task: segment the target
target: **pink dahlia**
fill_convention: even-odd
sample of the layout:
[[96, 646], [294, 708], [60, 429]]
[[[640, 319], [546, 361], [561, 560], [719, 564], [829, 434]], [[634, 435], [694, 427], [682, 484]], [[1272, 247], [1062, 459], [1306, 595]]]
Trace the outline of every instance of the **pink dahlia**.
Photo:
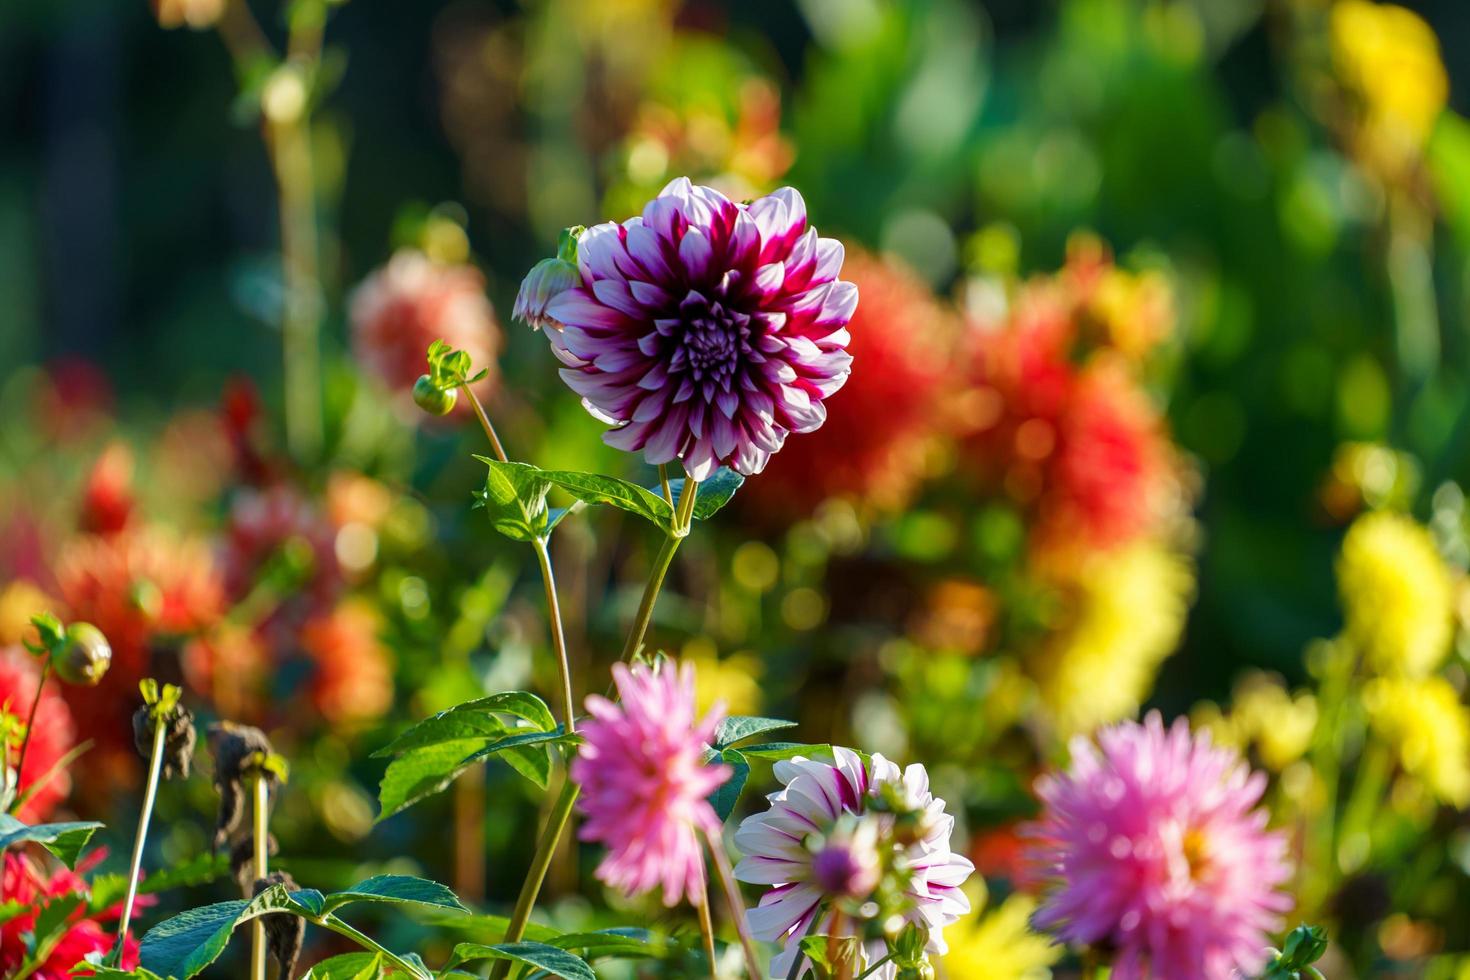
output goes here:
[[[892, 851], [891, 865], [903, 876], [906, 900], [904, 918], [927, 931], [929, 952], [946, 952], [943, 930], [968, 912], [971, 905], [960, 887], [974, 870], [971, 861], [949, 850], [954, 821], [945, 811], [945, 801], [932, 796], [925, 767], [914, 763], [905, 770], [875, 754], [867, 767], [854, 750], [837, 747], [832, 764], [802, 757], [776, 763], [773, 771], [785, 788], [769, 796], [770, 809], [743, 820], [734, 839], [742, 856], [734, 876], [748, 883], [774, 886], [747, 915], [751, 932], [758, 940], [787, 943], [771, 965], [772, 977], [787, 977], [800, 954], [799, 945], [819, 918], [831, 913], [833, 899], [866, 897], [853, 891], [876, 884], [864, 861], [856, 860], [842, 824], [854, 818], [868, 819], [878, 826], [872, 851]], [[886, 788], [919, 818], [901, 833], [889, 806], [874, 806]], [[881, 940], [865, 949], [866, 963], [875, 963], [887, 953]], [[892, 980], [896, 969], [889, 963], [871, 975], [879, 980]]]
[[[95, 851], [85, 857], [74, 873], [62, 866], [43, 866], [16, 850], [8, 850], [0, 867], [0, 903], [16, 904], [22, 911], [0, 925], [0, 976], [15, 976], [27, 959], [40, 907], [46, 902], [89, 898], [88, 884], [81, 875], [105, 858], [106, 850]], [[85, 900], [69, 914], [60, 937], [44, 959], [28, 975], [35, 980], [69, 980], [73, 977], [94, 975], [82, 963], [87, 957], [107, 955], [115, 944], [115, 938], [107, 924], [120, 916], [121, 901], [101, 911], [90, 911]], [[135, 969], [138, 963], [138, 942], [130, 934], [119, 965], [124, 969]], [[145, 907], [154, 901], [153, 896], [138, 896], [138, 906]]]
[[571, 778], [583, 787], [578, 806], [587, 818], [580, 831], [580, 839], [602, 843], [610, 851], [595, 873], [600, 880], [630, 896], [643, 894], [662, 884], [664, 904], [672, 907], [684, 896], [693, 904], [704, 900], [705, 874], [698, 832], [718, 833], [720, 823], [706, 797], [730, 777], [729, 767], [705, 763], [704, 753], [724, 712], [716, 707], [701, 720], [696, 717], [694, 672], [691, 665], [654, 672], [644, 665], [612, 667], [621, 704], [592, 695], [585, 702], [593, 718], [579, 730], [585, 739], [571, 768]]
[[814, 431], [826, 420], [824, 400], [843, 386], [851, 367], [846, 326], [857, 305], [857, 287], [838, 278], [845, 253], [839, 241], [822, 238], [808, 225], [804, 200], [788, 187], [748, 204], [736, 204], [717, 191], [680, 178], [673, 181], [633, 219], [594, 226], [583, 233], [576, 248], [580, 283], [551, 296], [523, 297], [517, 306], [532, 318], [557, 328], [546, 331], [555, 353], [567, 365], [560, 374], [593, 415], [616, 426], [604, 439], [616, 448], [640, 452], [654, 465], [680, 460], [692, 478], [702, 481], [723, 464], [747, 475], [760, 472], [790, 434]]
[[1070, 771], [1041, 778], [1037, 791], [1046, 807], [1041, 821], [1027, 830], [1034, 841], [1028, 855], [1047, 886], [1035, 923], [1066, 941], [1113, 951], [1115, 980], [1226, 980], [1240, 972], [1253, 976], [1265, 960], [1270, 934], [1279, 929], [1291, 899], [1279, 890], [1291, 873], [1283, 836], [1266, 830], [1267, 812], [1258, 806], [1266, 778], [1250, 771], [1234, 751], [1213, 745], [1207, 732], [1193, 734], [1183, 718], [1166, 730], [1157, 711], [1142, 724], [1129, 721], [1099, 731], [1096, 746], [1084, 738], [1073, 739]]

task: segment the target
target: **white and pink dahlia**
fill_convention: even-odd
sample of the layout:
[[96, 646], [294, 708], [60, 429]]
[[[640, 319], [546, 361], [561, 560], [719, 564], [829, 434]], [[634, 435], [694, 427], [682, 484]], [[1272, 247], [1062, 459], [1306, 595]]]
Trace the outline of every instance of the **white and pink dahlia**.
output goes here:
[[[960, 887], [975, 869], [969, 860], [949, 850], [954, 818], [945, 812], [945, 801], [932, 796], [925, 767], [914, 763], [904, 770], [876, 754], [868, 766], [855, 751], [837, 746], [832, 763], [800, 757], [777, 763], [773, 770], [785, 788], [769, 796], [769, 810], [746, 818], [738, 828], [734, 841], [742, 856], [734, 875], [747, 883], [774, 886], [748, 914], [749, 931], [759, 940], [785, 943], [784, 951], [771, 962], [771, 976], [785, 978], [796, 965], [801, 938], [830, 928], [834, 901], [867, 897], [859, 892], [877, 883], [867, 855], [887, 850], [893, 853], [883, 864], [897, 873], [905, 884], [903, 918], [927, 931], [929, 953], [946, 952], [943, 930], [968, 912], [971, 905]], [[917, 817], [903, 832], [890, 808], [876, 806], [886, 787]], [[887, 953], [882, 939], [867, 944], [864, 967], [879, 962]], [[892, 980], [897, 970], [890, 962], [870, 975], [879, 980]], [[862, 822], [856, 835], [845, 834], [843, 826], [855, 817]]]
[[759, 473], [789, 434], [814, 431], [826, 420], [825, 399], [842, 387], [850, 370], [848, 323], [858, 302], [856, 286], [839, 278], [845, 251], [837, 240], [821, 238], [808, 223], [804, 201], [796, 190], [786, 187], [748, 204], [736, 204], [717, 191], [680, 178], [673, 181], [634, 218], [587, 228], [576, 245], [579, 283], [559, 291], [547, 290], [545, 276], [529, 276], [516, 305], [525, 320], [545, 326], [554, 351], [566, 366], [560, 374], [594, 416], [616, 426], [604, 439], [617, 448], [641, 453], [654, 465], [680, 460], [692, 479], [704, 480], [723, 464], [745, 475]]
[[1065, 941], [1112, 952], [1115, 980], [1221, 980], [1258, 971], [1266, 957], [1270, 934], [1278, 930], [1291, 899], [1279, 889], [1291, 874], [1283, 836], [1266, 830], [1267, 814], [1259, 805], [1266, 778], [1249, 770], [1234, 751], [1213, 745], [1207, 731], [1193, 734], [1183, 718], [1167, 730], [1156, 711], [1141, 724], [1129, 721], [1099, 731], [1096, 745], [1084, 738], [1073, 739], [1071, 769], [1041, 778], [1037, 790], [1046, 808], [1041, 821], [1028, 830], [1033, 840], [1029, 853], [1047, 887], [1034, 923]]
[[593, 718], [578, 730], [584, 739], [571, 766], [571, 778], [582, 787], [577, 806], [586, 817], [579, 838], [603, 844], [609, 850], [595, 876], [630, 897], [662, 886], [664, 904], [672, 907], [685, 897], [693, 904], [705, 901], [706, 879], [699, 833], [719, 834], [720, 823], [707, 797], [730, 777], [730, 767], [705, 763], [704, 753], [724, 712], [717, 708], [700, 720], [696, 715], [694, 670], [688, 663], [676, 671], [669, 666], [656, 672], [645, 666], [616, 664], [612, 669], [621, 704], [593, 694], [585, 702]]

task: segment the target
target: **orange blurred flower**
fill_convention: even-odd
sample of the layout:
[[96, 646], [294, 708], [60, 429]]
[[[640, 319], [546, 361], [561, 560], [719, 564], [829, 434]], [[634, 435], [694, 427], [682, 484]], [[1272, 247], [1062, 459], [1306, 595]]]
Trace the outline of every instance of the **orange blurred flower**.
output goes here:
[[309, 690], [311, 700], [326, 722], [335, 725], [347, 725], [371, 721], [381, 716], [392, 704], [393, 684], [390, 653], [379, 639], [380, 620], [370, 605], [362, 601], [348, 600], [329, 613], [309, 620], [300, 631], [301, 648], [316, 666]]

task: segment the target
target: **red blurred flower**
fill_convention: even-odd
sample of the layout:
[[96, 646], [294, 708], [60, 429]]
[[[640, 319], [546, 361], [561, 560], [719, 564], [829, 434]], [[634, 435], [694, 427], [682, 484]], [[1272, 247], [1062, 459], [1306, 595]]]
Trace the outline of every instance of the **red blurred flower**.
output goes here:
[[269, 482], [274, 473], [274, 468], [264, 447], [264, 411], [257, 388], [249, 378], [232, 378], [224, 387], [219, 410], [221, 427], [233, 451], [235, 466], [242, 481], [251, 485], [261, 485]]
[[[58, 691], [58, 682], [52, 679], [43, 692], [37, 708], [19, 784], [22, 792], [42, 778], [46, 780], [20, 809], [17, 815], [23, 822], [34, 823], [46, 820], [60, 802], [66, 799], [71, 789], [71, 776], [65, 768], [56, 769], [57, 763], [72, 749], [75, 742], [75, 731], [71, 714]], [[25, 723], [41, 677], [40, 661], [18, 646], [0, 650], [0, 704], [10, 714]]]
[[1128, 361], [1111, 348], [1081, 349], [1075, 275], [1028, 284], [1018, 296], [1008, 320], [998, 325], [976, 324], [972, 332], [974, 387], [959, 400], [962, 424], [970, 430], [963, 462], [985, 485], [1008, 496], [1033, 517], [1033, 540], [1041, 547], [1112, 547], [1152, 528], [1167, 515], [1176, 486], [1177, 461], [1160, 414], [1129, 372]]
[[[112, 760], [123, 766], [132, 766], [130, 715], [136, 706], [137, 682], [150, 671], [150, 645], [155, 638], [193, 634], [213, 624], [223, 612], [225, 600], [222, 580], [208, 545], [202, 540], [179, 537], [155, 526], [142, 526], [105, 538], [89, 534], [65, 542], [54, 566], [57, 588], [71, 618], [93, 623], [106, 635], [113, 649], [112, 666], [98, 687], [65, 687], [64, 692], [83, 736], [96, 739], [104, 748], [126, 748]], [[93, 759], [87, 759], [89, 768], [97, 768]]]
[[915, 274], [898, 264], [853, 250], [849, 252], [842, 273], [857, 286], [861, 299], [848, 326], [854, 367], [844, 387], [830, 398], [826, 424], [801, 438], [792, 451], [774, 456], [764, 472], [749, 481], [740, 495], [762, 512], [788, 519], [807, 516], [825, 499], [845, 495], [882, 508], [902, 508], [922, 478], [925, 461], [936, 437], [946, 431], [943, 402], [957, 326], [951, 314]]
[[229, 594], [239, 598], [249, 593], [271, 561], [283, 561], [293, 565], [289, 572], [300, 579], [290, 586], [291, 593], [306, 599], [313, 610], [332, 603], [343, 581], [335, 553], [335, 529], [315, 503], [290, 484], [278, 483], [262, 490], [246, 489], [237, 494], [231, 508], [227, 540], [226, 573]]
[[485, 291], [485, 279], [477, 269], [467, 264], [440, 263], [413, 249], [402, 249], [357, 288], [351, 300], [352, 345], [359, 363], [398, 393], [408, 394], [417, 378], [427, 371], [426, 349], [437, 338], [470, 355], [474, 373], [487, 368], [494, 376], [502, 336]]
[[255, 723], [263, 720], [267, 686], [272, 665], [269, 648], [256, 631], [233, 625], [223, 624], [208, 634], [191, 639], [181, 651], [181, 663], [185, 681], [194, 692], [209, 699], [219, 716], [243, 723]]
[[134, 467], [133, 453], [124, 443], [114, 442], [109, 445], [96, 460], [84, 486], [78, 524], [84, 532], [106, 536], [118, 533], [126, 527], [134, 511], [135, 502], [132, 490]]
[[300, 630], [301, 649], [314, 662], [315, 670], [309, 691], [312, 702], [325, 721], [338, 726], [377, 719], [392, 705], [393, 679], [389, 653], [379, 639], [379, 619], [367, 602], [347, 601], [328, 614], [311, 619]]
[[[27, 856], [11, 849], [3, 855], [3, 869], [0, 873], [0, 903], [15, 903], [26, 910], [0, 925], [0, 974], [11, 977], [26, 959], [28, 944], [26, 936], [33, 929], [41, 907], [50, 899], [64, 899], [68, 896], [88, 896], [88, 886], [80, 874], [59, 866], [47, 873]], [[108, 954], [116, 939], [102, 923], [117, 919], [120, 913], [120, 903], [100, 913], [87, 914], [87, 906], [84, 902], [69, 918], [66, 930], [47, 958], [31, 976], [35, 980], [67, 980], [74, 975], [87, 976], [90, 972], [73, 972], [73, 967], [92, 954]], [[130, 935], [120, 965], [124, 970], [138, 966], [138, 943]], [[96, 863], [105, 856], [105, 851], [96, 851], [77, 870]], [[152, 901], [150, 896], [139, 896], [138, 905], [146, 907]]]

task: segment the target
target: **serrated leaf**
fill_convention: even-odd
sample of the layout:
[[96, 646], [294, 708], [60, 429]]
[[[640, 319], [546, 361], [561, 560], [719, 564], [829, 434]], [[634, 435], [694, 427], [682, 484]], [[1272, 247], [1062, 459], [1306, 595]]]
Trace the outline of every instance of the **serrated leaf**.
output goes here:
[[729, 778], [709, 796], [708, 800], [722, 823], [729, 818], [749, 777], [750, 767], [748, 762], [738, 749], [723, 749], [720, 754], [720, 760], [731, 768], [732, 772]]
[[550, 484], [539, 469], [529, 464], [516, 462], [502, 462], [484, 457], [476, 457], [487, 465], [486, 487], [477, 496], [494, 528], [500, 533], [514, 540], [529, 542], [545, 536], [548, 530], [548, 515], [546, 499]]
[[543, 700], [530, 692], [512, 691], [498, 693], [454, 706], [414, 725], [394, 739], [388, 746], [374, 753], [375, 757], [389, 756], [429, 745], [478, 737], [497, 738], [511, 731], [497, 716], [505, 713], [529, 721], [537, 730], [548, 731], [557, 726], [552, 713]]
[[563, 980], [596, 980], [596, 975], [584, 960], [566, 950], [548, 944], [533, 942], [519, 942], [491, 946], [473, 943], [458, 944], [445, 968], [451, 969], [464, 963], [483, 959], [505, 960], [528, 965]]
[[18, 843], [34, 842], [43, 846], [70, 868], [74, 866], [82, 850], [95, 832], [105, 826], [98, 822], [65, 822], [46, 824], [28, 825], [8, 814], [0, 814], [0, 851]]
[[561, 725], [554, 730], [545, 732], [526, 732], [508, 736], [494, 741], [475, 752], [468, 761], [480, 761], [501, 753], [530, 746], [547, 746], [558, 743], [571, 743], [580, 741], [580, 736], [566, 733]]
[[400, 756], [388, 765], [379, 788], [380, 813], [376, 819], [380, 822], [427, 797], [442, 791], [471, 764], [465, 760], [483, 743], [480, 739], [438, 744], [408, 752]]
[[381, 954], [368, 952], [356, 952], [334, 956], [316, 964], [303, 976], [301, 980], [380, 980], [390, 975], [385, 967], [385, 961]]
[[585, 503], [610, 505], [644, 518], [665, 531], [672, 529], [674, 510], [664, 498], [634, 483], [605, 475], [571, 471], [542, 471], [543, 477]]
[[412, 876], [391, 874], [371, 877], [345, 890], [328, 895], [318, 915], [327, 914], [347, 905], [364, 902], [417, 905], [463, 912], [469, 911], [448, 887], [430, 880]]
[[206, 968], [222, 954], [236, 926], [270, 912], [297, 910], [284, 886], [276, 885], [263, 892], [250, 901], [238, 900], [223, 902], [186, 911], [159, 924], [144, 935], [139, 946], [140, 965], [160, 975], [188, 980]]
[[784, 720], [749, 716], [731, 716], [724, 719], [717, 728], [713, 745], [719, 750], [755, 736], [767, 732], [795, 727], [796, 723]]

